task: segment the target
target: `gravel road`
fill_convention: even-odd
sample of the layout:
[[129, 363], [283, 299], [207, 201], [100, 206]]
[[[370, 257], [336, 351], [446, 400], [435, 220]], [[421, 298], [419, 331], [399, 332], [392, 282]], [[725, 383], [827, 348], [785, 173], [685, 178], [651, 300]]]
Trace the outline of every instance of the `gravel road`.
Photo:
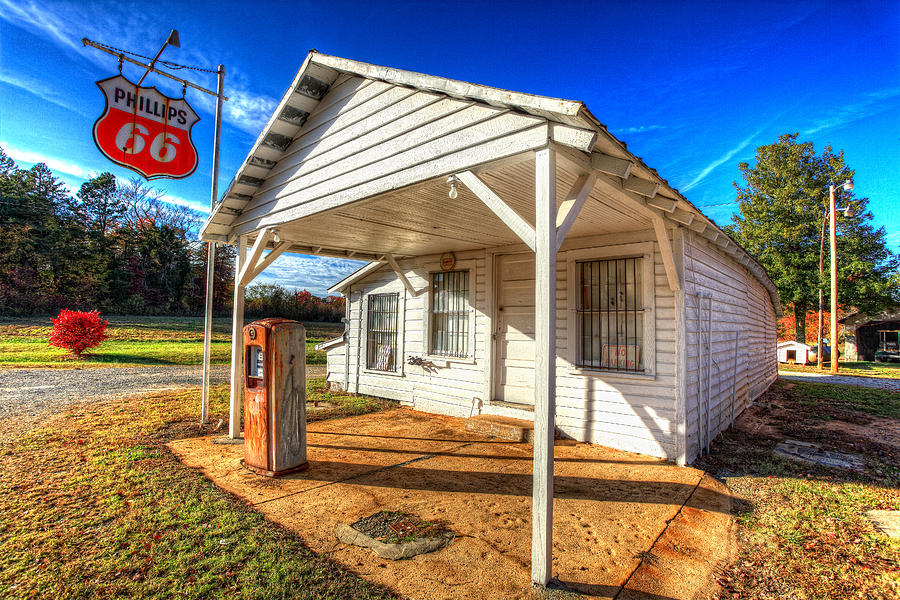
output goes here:
[[900, 379], [888, 378], [878, 378], [850, 375], [834, 375], [818, 373], [814, 373], [790, 371], [779, 371], [779, 377], [783, 379], [808, 382], [837, 384], [872, 388], [900, 392]]
[[[156, 367], [121, 367], [70, 369], [0, 369], [0, 420], [9, 423], [15, 423], [20, 427], [39, 418], [43, 412], [61, 410], [68, 406], [97, 399], [107, 399], [165, 390], [201, 386], [201, 366], [160, 366]], [[211, 384], [227, 383], [229, 379], [229, 367], [225, 365], [213, 365], [211, 369]], [[324, 377], [324, 365], [308, 365], [307, 370], [308, 376]]]

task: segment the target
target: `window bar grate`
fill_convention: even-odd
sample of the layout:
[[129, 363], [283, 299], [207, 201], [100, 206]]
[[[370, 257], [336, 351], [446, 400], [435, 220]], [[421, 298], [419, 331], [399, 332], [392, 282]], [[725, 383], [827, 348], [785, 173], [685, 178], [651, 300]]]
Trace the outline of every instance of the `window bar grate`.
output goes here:
[[642, 289], [640, 266], [642, 259], [637, 257], [579, 262], [576, 273], [579, 277], [580, 293], [577, 301], [580, 314], [581, 355], [580, 366], [622, 371], [642, 371], [640, 356], [643, 322]]

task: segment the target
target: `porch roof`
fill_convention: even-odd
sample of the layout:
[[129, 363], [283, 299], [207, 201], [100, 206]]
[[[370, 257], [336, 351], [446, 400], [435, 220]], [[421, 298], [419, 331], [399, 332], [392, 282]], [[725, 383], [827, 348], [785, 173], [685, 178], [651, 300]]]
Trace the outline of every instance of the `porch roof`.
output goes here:
[[[580, 173], [593, 171], [599, 181], [581, 215], [572, 231], [572, 236], [647, 228], [655, 217], [691, 228], [740, 261], [768, 288], [777, 312], [781, 313], [776, 288], [760, 265], [734, 241], [606, 129], [581, 102], [516, 92], [325, 55], [312, 49], [201, 231], [201, 240], [234, 243], [238, 234], [254, 239], [262, 229], [277, 227], [283, 251], [381, 261], [387, 253], [397, 257], [518, 243], [519, 239], [465, 186], [460, 186], [460, 200], [448, 205], [446, 176], [460, 171], [456, 165], [425, 159], [436, 167], [419, 175], [366, 188], [352, 196], [337, 184], [314, 202], [288, 204], [284, 157], [297, 153], [295, 141], [322, 125], [318, 113], [330, 110], [328, 94], [353, 78], [464, 101], [471, 105], [491, 107], [529, 119], [516, 135], [534, 133], [526, 144], [492, 155], [487, 151], [467, 165], [526, 221], [534, 224], [533, 166], [522, 159], [536, 143], [555, 142], [563, 150], [556, 184], [562, 193], [577, 184]], [[275, 247], [274, 235], [266, 247]]]

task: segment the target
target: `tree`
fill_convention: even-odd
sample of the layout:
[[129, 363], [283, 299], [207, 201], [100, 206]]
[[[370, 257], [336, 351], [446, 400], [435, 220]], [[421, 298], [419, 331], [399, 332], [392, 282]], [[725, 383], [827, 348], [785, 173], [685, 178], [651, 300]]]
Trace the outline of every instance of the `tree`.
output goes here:
[[777, 287], [782, 304], [792, 304], [796, 318], [795, 335], [797, 340], [806, 340], [806, 314], [817, 305], [819, 288], [828, 295], [830, 276], [827, 259], [824, 279], [819, 279], [819, 252], [823, 218], [827, 214], [829, 199], [828, 184], [835, 183], [838, 203], [842, 206], [852, 205], [856, 213], [852, 218], [837, 212], [839, 302], [867, 311], [875, 310], [890, 303], [895, 292], [889, 284], [898, 268], [898, 258], [887, 249], [884, 228], [875, 229], [871, 224], [873, 216], [867, 209], [869, 198], [858, 198], [838, 185], [847, 179], [853, 179], [854, 172], [844, 161], [843, 150], [836, 154], [827, 145], [821, 155], [817, 154], [811, 142], [797, 143], [798, 133], [781, 135], [776, 143], [757, 147], [755, 166], [740, 162], [739, 167], [745, 186], [734, 183], [739, 203], [739, 214], [734, 215], [732, 224], [726, 228], [729, 234], [764, 266]]

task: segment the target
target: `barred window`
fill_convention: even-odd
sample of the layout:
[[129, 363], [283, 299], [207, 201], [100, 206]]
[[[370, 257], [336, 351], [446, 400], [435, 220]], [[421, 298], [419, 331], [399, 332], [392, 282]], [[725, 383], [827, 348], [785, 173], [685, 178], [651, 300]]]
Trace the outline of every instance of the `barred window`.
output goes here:
[[392, 293], [388, 294], [372, 294], [368, 296], [367, 322], [366, 333], [366, 363], [368, 369], [382, 371], [396, 371], [398, 339], [399, 303], [399, 294]]
[[435, 355], [454, 357], [465, 357], [469, 355], [469, 271], [450, 271], [448, 272], [437, 272], [432, 274], [431, 305], [431, 343], [430, 352]]
[[643, 371], [642, 354], [644, 335], [644, 313], [642, 283], [642, 257], [579, 262], [575, 263], [578, 288], [576, 309], [580, 343], [577, 366], [618, 371]]

